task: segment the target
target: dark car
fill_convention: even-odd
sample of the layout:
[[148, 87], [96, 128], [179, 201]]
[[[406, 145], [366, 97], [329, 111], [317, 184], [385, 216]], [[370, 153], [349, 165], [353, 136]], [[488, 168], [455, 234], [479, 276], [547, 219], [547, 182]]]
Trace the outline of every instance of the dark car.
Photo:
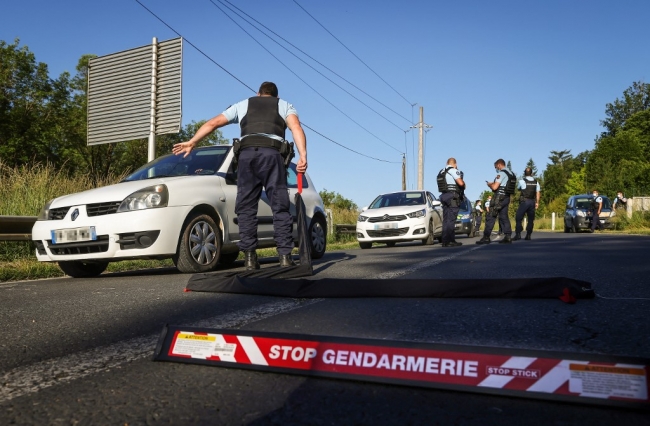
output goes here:
[[455, 223], [455, 234], [466, 234], [468, 237], [473, 235], [474, 231], [475, 217], [474, 219], [475, 213], [471, 202], [466, 196], [460, 205], [460, 209]]
[[[592, 213], [591, 204], [594, 197], [592, 194], [581, 194], [569, 197], [566, 207], [564, 218], [564, 232], [567, 233], [590, 229], [592, 221]], [[611, 218], [616, 214], [612, 209], [612, 203], [608, 197], [601, 195], [603, 202], [599, 219], [606, 229], [612, 228]]]

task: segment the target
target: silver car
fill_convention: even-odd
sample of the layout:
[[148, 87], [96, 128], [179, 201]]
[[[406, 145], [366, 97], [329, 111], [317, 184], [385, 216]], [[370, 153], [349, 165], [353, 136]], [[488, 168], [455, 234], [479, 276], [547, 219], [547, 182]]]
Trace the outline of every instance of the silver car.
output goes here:
[[[127, 259], [160, 259], [171, 258], [180, 272], [191, 273], [211, 271], [220, 264], [231, 264], [238, 258], [239, 223], [235, 214], [236, 178], [232, 165], [233, 153], [229, 144], [195, 149], [185, 158], [171, 154], [160, 157], [142, 167], [117, 184], [59, 197], [48, 202], [41, 212], [32, 230], [38, 261], [57, 262], [66, 274], [75, 277], [93, 277], [104, 271], [109, 262]], [[305, 206], [313, 259], [323, 257], [326, 246], [326, 216], [322, 200], [309, 177], [304, 174], [302, 198]], [[258, 232], [260, 248], [276, 246], [273, 236], [272, 211], [264, 191], [258, 209]], [[297, 174], [293, 162], [288, 169], [288, 183], [292, 214], [296, 217], [294, 199], [297, 188]], [[297, 229], [294, 224], [294, 240], [297, 241]]]

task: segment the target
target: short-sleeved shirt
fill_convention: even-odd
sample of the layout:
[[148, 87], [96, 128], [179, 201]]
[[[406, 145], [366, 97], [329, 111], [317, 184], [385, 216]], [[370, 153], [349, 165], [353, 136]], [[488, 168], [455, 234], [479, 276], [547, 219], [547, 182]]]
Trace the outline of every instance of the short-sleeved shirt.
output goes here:
[[475, 210], [478, 212], [482, 213], [483, 211], [483, 210], [480, 204], [476, 204], [475, 206]]
[[597, 197], [596, 195], [594, 202], [595, 200], [595, 203], [599, 204], [603, 202], [603, 200], [601, 196], [599, 194]]
[[456, 179], [461, 179], [461, 171], [455, 168], [452, 167], [447, 170], [447, 172], [445, 175], [447, 184], [456, 185], [457, 185]]
[[[230, 106], [222, 113], [228, 121], [229, 124], [236, 123], [240, 123], [242, 118], [246, 115], [248, 108], [248, 98]], [[278, 105], [278, 111], [280, 116], [286, 121], [288, 116], [292, 114], [298, 116], [297, 112], [293, 105], [279, 98]], [[270, 134], [261, 133], [257, 134], [277, 140], [282, 140], [282, 138], [276, 135]], [[251, 136], [249, 135], [245, 135], [244, 137]]]
[[619, 208], [625, 207], [627, 203], [627, 199], [628, 198], [624, 197], [619, 198], [618, 196], [614, 199], [613, 206]]
[[484, 205], [486, 209], [489, 209], [490, 205], [490, 201], [492, 201], [488, 199], [488, 200], [485, 201]]
[[495, 182], [499, 182], [500, 189], [505, 187], [507, 183], [509, 178], [505, 171], [501, 170], [500, 170], [497, 175], [495, 179]]
[[[524, 178], [519, 180], [519, 189], [522, 190], [526, 189], [526, 180], [530, 181], [534, 180], [534, 178], [530, 176], [525, 176]], [[536, 192], [540, 192], [540, 189], [539, 180], [536, 185]]]

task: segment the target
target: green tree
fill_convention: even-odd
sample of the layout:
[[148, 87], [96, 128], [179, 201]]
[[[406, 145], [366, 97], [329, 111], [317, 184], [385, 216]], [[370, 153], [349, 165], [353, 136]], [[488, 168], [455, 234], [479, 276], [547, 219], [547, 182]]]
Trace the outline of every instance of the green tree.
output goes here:
[[626, 122], [636, 113], [650, 109], [650, 83], [634, 82], [631, 86], [624, 91], [622, 99], [617, 99], [612, 103], [607, 103], [605, 112], [607, 117], [601, 121], [601, 125], [607, 130], [601, 136], [614, 136], [618, 130], [625, 126]]
[[584, 166], [579, 170], [574, 170], [572, 173], [565, 186], [565, 194], [579, 194], [586, 193], [588, 190], [586, 186], [586, 167]]
[[532, 158], [530, 158], [526, 164], [526, 168], [527, 167], [531, 168], [532, 172], [532, 176], [537, 176], [538, 172], [538, 170]]
[[323, 189], [319, 193], [325, 207], [330, 208], [336, 208], [344, 210], [354, 211], [358, 210], [358, 206], [351, 200], [344, 197], [340, 194], [336, 192]]

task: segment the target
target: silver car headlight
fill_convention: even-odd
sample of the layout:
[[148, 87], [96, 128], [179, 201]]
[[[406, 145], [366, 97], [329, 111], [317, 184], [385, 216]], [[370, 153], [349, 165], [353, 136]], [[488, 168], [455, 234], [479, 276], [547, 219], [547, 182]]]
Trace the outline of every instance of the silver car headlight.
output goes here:
[[407, 216], [410, 218], [417, 218], [426, 216], [426, 210], [424, 209], [413, 212], [406, 215]]
[[610, 213], [610, 217], [612, 217], [616, 216], [616, 213], [613, 209]]
[[357, 221], [360, 222], [365, 222], [368, 218], [368, 217], [361, 215], [359, 215]]
[[577, 210], [576, 214], [578, 215], [576, 216], [582, 217], [586, 217], [586, 213], [585, 212], [581, 210]]
[[141, 189], [126, 197], [119, 206], [117, 212], [124, 212], [148, 209], [154, 208], [167, 207], [169, 196], [167, 186], [162, 184]]
[[42, 209], [37, 218], [37, 221], [41, 221], [50, 219], [49, 218], [49, 213], [50, 207], [54, 199], [50, 199], [45, 205]]

